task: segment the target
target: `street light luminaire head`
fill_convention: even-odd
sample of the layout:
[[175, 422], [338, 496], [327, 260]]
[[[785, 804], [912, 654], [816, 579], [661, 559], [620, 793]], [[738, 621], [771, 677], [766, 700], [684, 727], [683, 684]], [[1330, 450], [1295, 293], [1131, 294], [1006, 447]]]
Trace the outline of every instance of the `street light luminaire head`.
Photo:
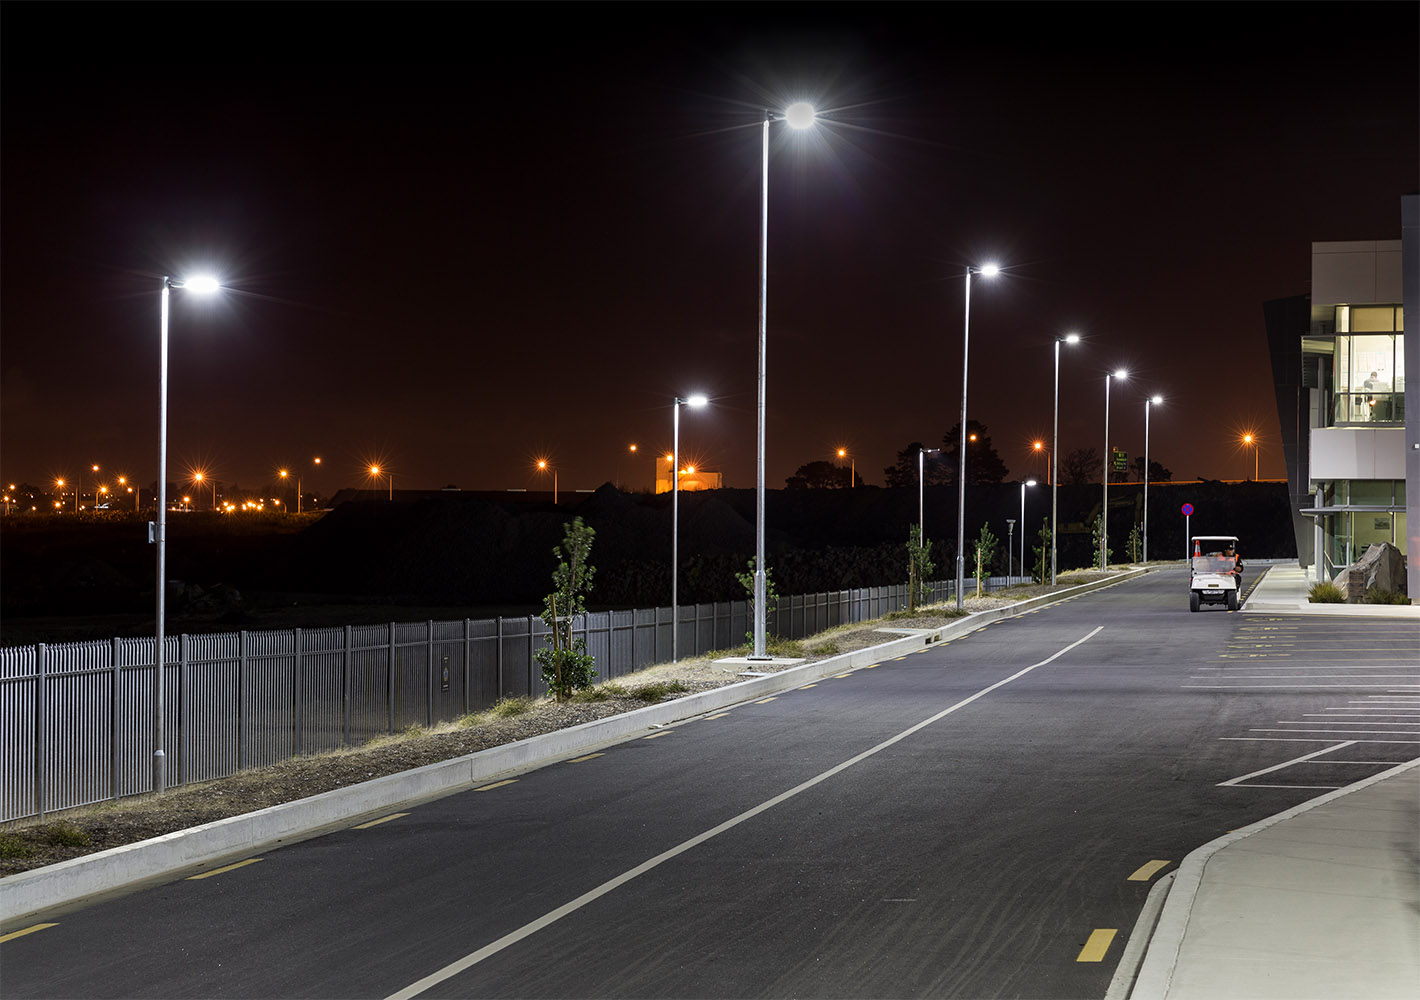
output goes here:
[[703, 394], [693, 394], [684, 401], [688, 406], [695, 407], [702, 407], [708, 404], [708, 397]]
[[1163, 401], [1163, 397], [1160, 395], [1155, 395], [1150, 398], [1150, 402], [1155, 405], [1160, 405]]
[[1081, 338], [1079, 334], [1075, 332], [1071, 332], [1066, 334], [1062, 339], [1066, 344], [1075, 344], [1080, 342]]
[[811, 127], [816, 119], [816, 111], [809, 103], [800, 101], [790, 105], [784, 113], [784, 119], [790, 127], [801, 130]]
[[1025, 481], [1024, 485], [1028, 487], [1033, 487], [1038, 485], [1037, 481], [1033, 479]]
[[208, 275], [200, 275], [188, 279], [173, 282], [174, 287], [182, 287], [189, 291], [201, 294], [208, 294], [218, 291], [221, 286], [215, 277]]
[[1124, 369], [1118, 369], [1113, 374], [1114, 378], [1121, 381], [1127, 379], [1129, 373]]
[[999, 265], [995, 263], [988, 263], [976, 270], [981, 276], [988, 279], [997, 277], [1001, 270]]

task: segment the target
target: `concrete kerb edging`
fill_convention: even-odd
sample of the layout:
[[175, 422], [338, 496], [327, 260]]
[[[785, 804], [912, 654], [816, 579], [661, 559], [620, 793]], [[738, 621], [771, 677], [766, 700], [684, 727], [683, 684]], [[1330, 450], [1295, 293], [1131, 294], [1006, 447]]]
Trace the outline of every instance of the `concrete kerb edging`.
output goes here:
[[1141, 966], [1129, 996], [1138, 1000], [1163, 1000], [1170, 989], [1190, 917], [1209, 861], [1221, 850], [1284, 821], [1420, 766], [1420, 760], [1414, 760], [1346, 786], [1229, 833], [1196, 849], [1187, 855], [1180, 866], [1150, 940]]
[[944, 639], [955, 638], [997, 621], [1133, 578], [1147, 571], [1141, 569], [1004, 607], [972, 614], [941, 627], [686, 697], [335, 790], [0, 879], [0, 922], [11, 922], [42, 911], [288, 841], [296, 840], [363, 816], [472, 787], [500, 775], [548, 763], [620, 741], [637, 732], [662, 727], [911, 652]]

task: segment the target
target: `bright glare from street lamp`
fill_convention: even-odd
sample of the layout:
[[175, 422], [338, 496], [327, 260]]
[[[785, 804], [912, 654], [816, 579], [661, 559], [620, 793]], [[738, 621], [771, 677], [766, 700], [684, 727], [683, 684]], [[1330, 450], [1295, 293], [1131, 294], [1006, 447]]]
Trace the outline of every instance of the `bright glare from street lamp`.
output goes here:
[[1064, 341], [1068, 344], [1075, 344], [1079, 342], [1081, 338], [1078, 333], [1070, 332], [1064, 337]]
[[1037, 485], [1037, 480], [1031, 479], [1026, 481], [1024, 485], [1028, 487], [1033, 487]]
[[814, 124], [816, 117], [815, 109], [806, 102], [797, 102], [787, 108], [784, 115], [784, 119], [790, 127], [801, 130], [808, 128]]
[[693, 407], [702, 407], [708, 404], [708, 397], [703, 394], [693, 394], [685, 400], [686, 405]]
[[1118, 380], [1125, 380], [1128, 375], [1127, 371], [1123, 369], [1119, 369], [1113, 373], [1113, 377]]
[[1162, 396], [1158, 395], [1154, 395], [1150, 400], [1152, 404], [1157, 405], [1161, 404], [1163, 400]]
[[999, 265], [995, 263], [987, 263], [981, 267], [979, 272], [983, 278], [993, 278], [999, 275], [1000, 271]]
[[191, 292], [202, 294], [208, 294], [218, 291], [221, 286], [217, 279], [209, 275], [201, 275], [184, 280], [180, 286]]

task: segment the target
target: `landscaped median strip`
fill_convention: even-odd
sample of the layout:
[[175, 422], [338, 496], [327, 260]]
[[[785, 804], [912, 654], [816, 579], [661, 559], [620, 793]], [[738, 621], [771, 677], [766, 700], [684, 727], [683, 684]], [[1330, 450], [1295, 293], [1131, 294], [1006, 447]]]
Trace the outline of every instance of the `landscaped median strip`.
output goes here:
[[[63, 904], [227, 858], [240, 858], [276, 845], [308, 838], [331, 828], [348, 828], [348, 821], [464, 790], [489, 791], [517, 779], [489, 781], [499, 776], [541, 766], [631, 738], [650, 728], [681, 722], [882, 661], [1066, 598], [1058, 594], [1038, 597], [1006, 607], [975, 613], [933, 629], [891, 639], [884, 643], [550, 733], [335, 790], [0, 879], [0, 921], [11, 922]], [[1060, 592], [1072, 596], [1124, 582], [1146, 572], [1139, 570]]]

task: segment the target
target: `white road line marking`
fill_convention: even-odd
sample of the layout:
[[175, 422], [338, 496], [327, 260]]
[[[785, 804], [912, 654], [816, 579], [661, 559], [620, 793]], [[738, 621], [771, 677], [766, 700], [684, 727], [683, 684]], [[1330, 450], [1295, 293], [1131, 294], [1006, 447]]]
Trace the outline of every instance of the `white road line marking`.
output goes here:
[[1313, 752], [1273, 766], [1218, 783], [1217, 787], [1235, 786], [1249, 779], [1280, 770], [1325, 754], [1340, 750], [1352, 745], [1354, 741], [1346, 741]]
[[528, 937], [664, 863], [808, 790], [911, 736], [996, 690], [1051, 662], [1095, 636], [1104, 628], [1100, 626], [1048, 657], [988, 686], [875, 746], [768, 800], [652, 858], [435, 972], [392, 994], [387, 1000], [409, 1000]]
[[1403, 730], [1396, 731], [1388, 730], [1352, 729], [1333, 730], [1315, 729], [1304, 729], [1294, 730], [1263, 728], [1255, 728], [1247, 731], [1254, 732], [1307, 732], [1326, 733], [1333, 736], [1348, 733], [1360, 733], [1374, 735], [1420, 735], [1415, 733]]
[[[1318, 743], [1331, 742], [1331, 740], [1316, 738], [1288, 737], [1221, 737], [1220, 740], [1233, 741], [1284, 742]], [[1353, 743], [1398, 745], [1420, 744], [1420, 740], [1358, 740], [1349, 741]]]

